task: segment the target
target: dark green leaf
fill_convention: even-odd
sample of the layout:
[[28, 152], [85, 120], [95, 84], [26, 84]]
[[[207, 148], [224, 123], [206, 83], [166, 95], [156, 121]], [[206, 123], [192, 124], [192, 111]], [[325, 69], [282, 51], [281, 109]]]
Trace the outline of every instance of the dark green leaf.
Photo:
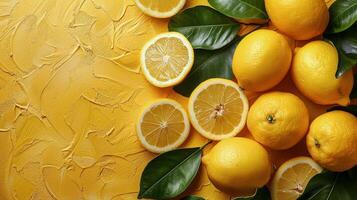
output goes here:
[[336, 47], [338, 51], [339, 57], [339, 66], [336, 75], [337, 78], [342, 76], [345, 72], [352, 69], [357, 63], [357, 24], [356, 24], [347, 30], [341, 33], [337, 34], [326, 35], [325, 37], [326, 37], [333, 42], [333, 43]]
[[194, 49], [202, 49], [211, 50], [218, 49], [226, 45], [232, 41], [236, 37], [240, 27], [238, 23], [213, 9], [209, 7], [205, 6], [198, 6], [196, 7], [190, 8], [175, 16], [170, 20], [169, 25], [169, 30], [179, 32], [186, 36], [191, 43]]
[[354, 24], [357, 20], [357, 1], [355, 0], [336, 0], [332, 5], [329, 10], [330, 16], [330, 22], [328, 28], [328, 32], [331, 33], [336, 33], [344, 31]]
[[189, 149], [179, 149], [167, 152], [160, 155], [151, 161], [149, 163], [145, 168], [142, 174], [141, 178], [140, 187], [140, 191], [137, 198], [170, 199], [175, 197], [182, 193], [188, 187], [195, 177], [200, 166], [201, 161], [202, 149], [200, 148], [191, 148]]
[[357, 196], [357, 167], [356, 167], [348, 171], [339, 173], [335, 172], [326, 172], [318, 174], [311, 179], [308, 184], [303, 194], [298, 200], [355, 200]]
[[340, 110], [348, 112], [356, 116], [357, 118], [357, 105], [350, 105], [345, 107], [341, 106], [336, 106], [329, 109], [328, 111]]
[[354, 76], [354, 85], [351, 93], [350, 96], [351, 99], [357, 98], [357, 72]]
[[232, 17], [236, 19], [268, 19], [268, 16], [265, 10], [265, 7], [264, 0], [208, 0], [208, 1], [212, 7], [213, 7], [220, 12], [228, 16]]
[[263, 187], [257, 190], [255, 195], [250, 197], [246, 197], [236, 198], [233, 200], [269, 200], [271, 199], [269, 190], [268, 189], [266, 186]]
[[182, 200], [206, 200], [204, 198], [192, 195], [188, 196], [187, 196], [181, 199]]
[[236, 45], [238, 44], [238, 40], [234, 40], [231, 44], [221, 49], [215, 51], [199, 50], [195, 50], [195, 59], [193, 67], [191, 71], [183, 82], [173, 88], [175, 91], [187, 97], [190, 96], [192, 91], [202, 82], [210, 78], [222, 78], [231, 79], [233, 78], [232, 65], [232, 60]]

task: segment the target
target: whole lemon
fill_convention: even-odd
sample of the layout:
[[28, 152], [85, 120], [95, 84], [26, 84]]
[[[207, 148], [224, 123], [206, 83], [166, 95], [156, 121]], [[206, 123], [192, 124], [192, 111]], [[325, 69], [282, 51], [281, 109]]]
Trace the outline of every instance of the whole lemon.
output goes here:
[[322, 34], [326, 28], [328, 24], [329, 20], [329, 14], [327, 6], [324, 0], [265, 0], [265, 6], [269, 17], [274, 25], [282, 32], [287, 35], [296, 40], [306, 40]]
[[309, 113], [303, 101], [298, 97], [290, 93], [276, 92], [271, 92], [263, 95], [258, 98], [251, 107], [248, 116], [247, 125], [249, 130], [256, 141], [266, 146], [276, 150], [287, 149], [295, 145], [304, 137], [308, 130], [309, 122]]
[[259, 92], [270, 89], [278, 84], [285, 76], [289, 70], [292, 57], [292, 51], [287, 41], [283, 35], [271, 30], [258, 30], [251, 33], [244, 38], [242, 40], [238, 45], [235, 51], [233, 59], [232, 68], [239, 85], [246, 90]]
[[347, 105], [350, 101], [349, 96], [353, 87], [353, 72], [351, 71], [346, 72], [343, 76], [336, 78], [335, 76], [338, 66], [338, 53], [335, 47], [330, 43], [323, 41], [314, 41], [307, 44], [298, 50], [294, 58], [291, 72], [293, 81], [297, 87], [304, 95], [317, 104], [325, 105], [334, 104]]
[[213, 147], [208, 154], [203, 157], [202, 161], [206, 167], [209, 179], [218, 189], [229, 194], [240, 194], [255, 190], [257, 188], [264, 186], [269, 181], [271, 173], [271, 163], [267, 152], [260, 144], [253, 140], [240, 137], [235, 137], [222, 140]]
[[321, 115], [313, 121], [306, 139], [307, 148], [313, 159], [319, 163], [322, 166], [332, 171], [345, 171], [357, 165], [357, 118], [353, 115], [347, 112], [341, 111], [333, 111]]

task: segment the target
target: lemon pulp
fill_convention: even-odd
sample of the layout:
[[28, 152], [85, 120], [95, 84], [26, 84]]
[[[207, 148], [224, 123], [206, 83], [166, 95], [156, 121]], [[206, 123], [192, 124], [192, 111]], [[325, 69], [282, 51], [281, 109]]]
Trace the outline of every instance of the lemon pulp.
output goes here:
[[181, 106], [176, 102], [172, 100], [164, 99], [165, 100], [160, 100], [146, 108], [140, 118], [137, 126], [137, 130], [139, 138], [144, 147], [153, 152], [158, 153], [164, 152], [175, 148], [182, 144], [187, 137], [189, 132], [189, 123], [188, 118], [186, 113]]
[[311, 158], [307, 157], [297, 157], [286, 162], [279, 168], [274, 177], [272, 184], [272, 200], [296, 200], [304, 191], [307, 185], [311, 178], [322, 171], [322, 168], [315, 162]]
[[184, 6], [186, 2], [186, 0], [135, 0], [135, 2], [139, 9], [146, 14], [153, 17], [160, 18], [167, 18], [172, 16], [178, 13]]
[[184, 79], [191, 69], [193, 64], [194, 56], [193, 49], [191, 45], [187, 39], [182, 34], [175, 32], [169, 32], [167, 33], [163, 33], [159, 35], [147, 42], [143, 48], [141, 55], [141, 65], [143, 73], [148, 81], [152, 84], [158, 87], [167, 87], [175, 85], [179, 83]]
[[182, 43], [179, 39], [171, 37], [172, 38], [163, 38], [158, 40], [154, 45], [150, 46], [146, 53], [145, 62], [151, 76], [160, 81], [165, 82], [175, 78], [182, 72], [184, 68], [188, 63], [189, 58], [188, 57], [188, 51], [186, 47]]
[[174, 8], [182, 1], [180, 0], [169, 0], [171, 1], [163, 0], [138, 0], [142, 5], [148, 8], [149, 8], [154, 11], [161, 12], [166, 12], [172, 10], [172, 8]]
[[210, 79], [202, 83], [191, 95], [189, 103], [189, 110], [193, 125], [202, 135], [210, 139], [218, 140], [236, 135], [244, 126], [248, 109], [248, 102], [244, 94], [237, 84], [231, 81], [223, 79]]

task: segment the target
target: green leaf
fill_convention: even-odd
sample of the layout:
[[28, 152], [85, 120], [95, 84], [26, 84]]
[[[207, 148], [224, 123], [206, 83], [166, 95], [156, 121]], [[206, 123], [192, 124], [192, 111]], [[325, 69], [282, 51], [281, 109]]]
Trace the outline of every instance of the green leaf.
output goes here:
[[271, 199], [269, 190], [268, 189], [265, 185], [264, 187], [260, 188], [256, 191], [255, 195], [250, 197], [244, 197], [236, 198], [233, 200], [269, 200]]
[[357, 195], [357, 167], [354, 168], [345, 172], [338, 173], [336, 172], [326, 172], [318, 174], [311, 179], [308, 184], [302, 196], [297, 200], [355, 200]]
[[192, 45], [194, 49], [200, 49], [213, 50], [218, 49], [226, 45], [232, 41], [236, 37], [240, 27], [238, 23], [213, 9], [209, 7], [205, 6], [198, 6], [196, 7], [190, 8], [175, 16], [170, 20], [169, 25], [169, 30], [179, 32], [186, 36]]
[[344, 31], [354, 24], [357, 20], [357, 1], [355, 0], [336, 0], [332, 5], [329, 10], [330, 16], [330, 22], [328, 28], [328, 32], [331, 33], [338, 33]]
[[343, 106], [336, 106], [329, 109], [327, 110], [329, 111], [340, 110], [348, 112], [356, 116], [357, 118], [357, 105], [350, 105], [345, 107]]
[[145, 168], [142, 174], [140, 184], [140, 190], [138, 196], [139, 199], [143, 198], [166, 199], [170, 199], [175, 197], [179, 195], [186, 190], [186, 189], [191, 183], [196, 175], [198, 170], [200, 166], [202, 153], [202, 148], [190, 148], [188, 149], [179, 149], [167, 152], [160, 155], [151, 161], [149, 163]]
[[188, 75], [183, 82], [178, 85], [174, 87], [174, 90], [182, 95], [187, 97], [190, 96], [192, 91], [202, 82], [210, 78], [222, 78], [231, 79], [233, 78], [232, 65], [232, 60], [234, 52], [239, 40], [235, 40], [229, 45], [221, 49], [215, 51], [199, 50], [195, 50], [195, 59], [193, 67]]
[[339, 57], [339, 66], [336, 75], [337, 78], [341, 77], [345, 72], [352, 69], [357, 63], [357, 24], [356, 24], [347, 30], [341, 33], [328, 35], [325, 35], [326, 38], [333, 42], [333, 43], [336, 47], [338, 51]]
[[242, 20], [243, 19], [268, 19], [268, 16], [265, 10], [265, 7], [264, 0], [208, 0], [208, 1], [212, 7], [213, 7], [220, 12], [228, 16], [233, 18]]
[[357, 72], [354, 76], [354, 83], [353, 88], [351, 92], [350, 97], [352, 99], [357, 98]]
[[204, 198], [192, 195], [188, 196], [187, 196], [181, 199], [182, 200], [206, 200]]

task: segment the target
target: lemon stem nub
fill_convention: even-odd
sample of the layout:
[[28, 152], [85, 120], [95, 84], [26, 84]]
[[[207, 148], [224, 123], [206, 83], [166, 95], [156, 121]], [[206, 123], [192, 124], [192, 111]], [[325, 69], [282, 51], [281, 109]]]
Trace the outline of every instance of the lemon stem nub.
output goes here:
[[318, 148], [320, 148], [321, 145], [320, 144], [317, 139], [314, 139], [315, 146]]
[[268, 115], [266, 119], [267, 119], [270, 124], [274, 124], [276, 120], [273, 115]]

